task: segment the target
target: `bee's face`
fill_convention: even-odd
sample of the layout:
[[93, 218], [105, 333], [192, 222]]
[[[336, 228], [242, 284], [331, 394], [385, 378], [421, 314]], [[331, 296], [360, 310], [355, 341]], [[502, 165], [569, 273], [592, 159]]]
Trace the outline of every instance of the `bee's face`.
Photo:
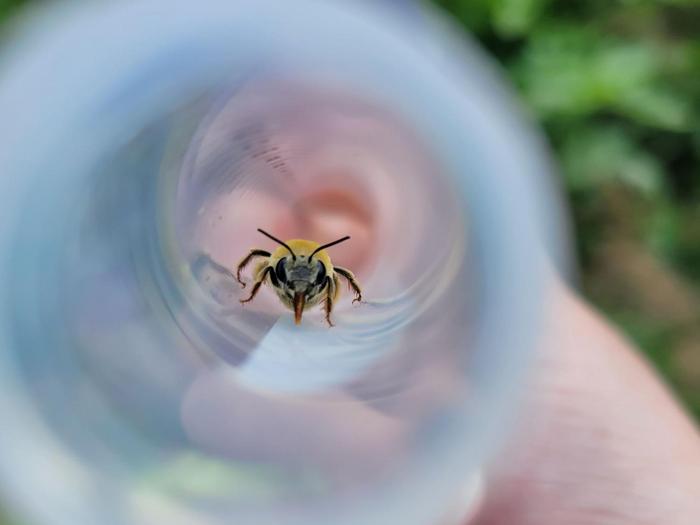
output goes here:
[[323, 263], [319, 260], [302, 255], [295, 259], [290, 256], [279, 259], [274, 269], [274, 274], [277, 280], [276, 287], [291, 299], [297, 294], [302, 294], [306, 299], [307, 304], [313, 302], [313, 299], [319, 296], [324, 287], [327, 275], [326, 269]]
[[243, 287], [247, 286], [241, 279], [241, 270], [255, 257], [265, 257], [266, 261], [257, 266], [255, 282], [249, 297], [240, 301], [244, 304], [251, 301], [264, 283], [270, 283], [283, 304], [293, 310], [296, 324], [300, 324], [304, 310], [323, 301], [327, 324], [333, 326], [330, 316], [333, 305], [338, 295], [338, 275], [344, 276], [357, 295], [353, 302], [361, 301], [361, 291], [352, 273], [347, 269], [333, 265], [325, 249], [349, 239], [349, 235], [319, 247], [318, 243], [301, 239], [294, 239], [284, 242], [262, 230], [257, 230], [282, 246], [272, 253], [255, 248], [238, 264], [236, 278]]

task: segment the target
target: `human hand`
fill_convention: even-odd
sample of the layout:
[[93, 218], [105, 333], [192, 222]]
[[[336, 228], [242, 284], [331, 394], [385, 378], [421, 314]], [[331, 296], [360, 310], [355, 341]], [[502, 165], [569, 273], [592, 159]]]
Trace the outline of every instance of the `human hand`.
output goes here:
[[495, 460], [486, 476], [485, 497], [477, 517], [471, 523], [479, 525], [693, 525], [700, 522], [700, 438], [697, 431], [653, 371], [611, 327], [563, 285], [556, 285], [549, 306], [548, 323], [532, 383], [523, 407], [520, 423], [512, 434], [505, 452]]

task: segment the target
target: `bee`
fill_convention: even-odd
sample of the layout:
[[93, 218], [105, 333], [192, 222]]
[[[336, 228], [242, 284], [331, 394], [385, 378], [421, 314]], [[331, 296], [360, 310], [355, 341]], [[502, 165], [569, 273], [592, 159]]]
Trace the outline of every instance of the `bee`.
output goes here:
[[263, 283], [269, 282], [283, 304], [294, 312], [295, 323], [300, 325], [303, 311], [322, 302], [325, 312], [325, 319], [330, 327], [334, 326], [331, 317], [333, 306], [339, 295], [340, 289], [339, 275], [345, 279], [355, 295], [353, 303], [362, 301], [361, 289], [354, 275], [349, 269], [333, 265], [326, 249], [350, 239], [349, 235], [329, 243], [320, 245], [314, 241], [295, 239], [284, 242], [261, 229], [257, 230], [280, 245], [274, 252], [253, 248], [239, 263], [236, 274], [237, 281], [245, 288], [247, 284], [241, 280], [241, 272], [254, 258], [261, 257], [266, 258], [255, 267], [253, 286], [249, 297], [240, 301], [243, 305], [253, 300]]

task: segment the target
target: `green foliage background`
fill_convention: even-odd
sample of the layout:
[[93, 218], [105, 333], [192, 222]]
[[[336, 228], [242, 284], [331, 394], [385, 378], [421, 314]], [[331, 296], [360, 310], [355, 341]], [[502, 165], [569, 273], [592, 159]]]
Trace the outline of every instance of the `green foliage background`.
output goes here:
[[[436, 0], [432, 2], [452, 15], [499, 61], [521, 94], [524, 104], [545, 130], [558, 159], [574, 217], [584, 294], [643, 349], [695, 416], [700, 416], [700, 0]], [[6, 21], [18, 7], [32, 0], [0, 0], [0, 20]], [[1, 524], [10, 525], [9, 521], [0, 517]]]
[[574, 218], [584, 294], [643, 349], [696, 417], [700, 416], [700, 0], [433, 0], [479, 40], [503, 66], [522, 96], [523, 103], [545, 130], [558, 159]]

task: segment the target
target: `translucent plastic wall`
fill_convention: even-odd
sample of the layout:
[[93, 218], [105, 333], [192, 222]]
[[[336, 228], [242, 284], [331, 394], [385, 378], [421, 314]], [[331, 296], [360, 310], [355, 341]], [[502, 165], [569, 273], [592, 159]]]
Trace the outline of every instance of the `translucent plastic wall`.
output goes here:
[[[0, 466], [1, 492], [28, 518], [39, 524], [434, 525], [505, 433], [533, 348], [545, 283], [544, 254], [554, 242], [545, 231], [559, 221], [548, 195], [546, 161], [486, 62], [431, 14], [345, 2], [244, 0], [191, 2], [150, 0], [57, 7], [28, 18], [4, 49], [0, 77], [0, 346]], [[344, 291], [329, 329], [320, 309], [308, 311], [299, 327], [269, 289], [245, 307], [238, 302], [247, 294], [234, 280], [235, 265], [251, 247], [275, 248], [256, 228], [281, 236], [326, 242], [348, 234], [352, 240], [328, 250], [333, 262], [352, 269], [362, 284], [366, 303], [351, 305], [352, 294]]]

